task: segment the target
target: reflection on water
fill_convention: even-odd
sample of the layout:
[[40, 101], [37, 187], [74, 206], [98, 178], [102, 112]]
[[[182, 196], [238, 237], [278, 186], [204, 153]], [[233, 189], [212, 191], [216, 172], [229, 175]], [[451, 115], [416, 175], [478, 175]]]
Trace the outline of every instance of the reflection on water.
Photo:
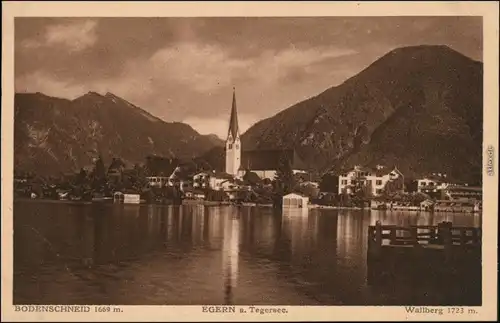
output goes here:
[[237, 213], [233, 215], [224, 217], [224, 224], [223, 247], [223, 259], [222, 270], [224, 271], [225, 287], [225, 304], [232, 304], [232, 289], [237, 286], [238, 270], [239, 237], [239, 217]]
[[429, 225], [448, 220], [459, 226], [480, 226], [480, 216], [441, 214], [369, 211], [289, 209], [278, 213], [270, 208], [243, 207], [167, 206], [139, 206], [99, 204], [85, 205], [28, 201], [16, 202], [14, 216], [14, 303], [47, 304], [146, 304], [150, 305], [189, 304], [287, 304], [291, 305], [438, 304], [446, 299], [440, 290], [427, 290], [419, 293], [394, 286], [387, 292], [372, 290], [366, 283], [366, 269], [367, 228], [378, 220], [385, 224], [408, 225], [412, 224]]

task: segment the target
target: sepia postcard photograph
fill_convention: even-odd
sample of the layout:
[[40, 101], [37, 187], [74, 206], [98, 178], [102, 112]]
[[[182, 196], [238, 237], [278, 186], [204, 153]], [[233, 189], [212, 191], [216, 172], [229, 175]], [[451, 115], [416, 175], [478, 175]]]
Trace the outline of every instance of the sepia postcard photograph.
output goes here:
[[280, 2], [93, 3], [17, 2], [3, 4], [2, 104], [2, 321], [225, 321], [446, 320], [471, 321], [497, 320], [497, 300], [498, 2], [405, 3], [397, 2]]

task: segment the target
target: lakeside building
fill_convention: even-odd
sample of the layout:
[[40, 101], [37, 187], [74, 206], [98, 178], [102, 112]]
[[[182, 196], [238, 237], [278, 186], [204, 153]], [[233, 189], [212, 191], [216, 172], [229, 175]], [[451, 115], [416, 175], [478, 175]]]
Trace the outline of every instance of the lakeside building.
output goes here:
[[140, 194], [129, 192], [122, 192], [118, 191], [113, 193], [113, 202], [115, 203], [136, 204], [140, 204], [141, 200], [140, 198]]
[[378, 165], [375, 169], [361, 166], [356, 166], [351, 170], [339, 175], [338, 180], [338, 194], [345, 192], [348, 194], [353, 194], [355, 185], [367, 186], [372, 196], [378, 196], [382, 194], [384, 189], [389, 182], [394, 183], [395, 190], [403, 192], [404, 190], [404, 175], [395, 167], [391, 170], [390, 170], [383, 166]]
[[305, 173], [306, 167], [294, 149], [278, 149], [256, 150], [243, 150], [239, 129], [235, 90], [233, 87], [233, 96], [232, 105], [229, 123], [228, 133], [225, 146], [225, 172], [235, 177], [240, 178], [248, 171], [254, 172], [262, 179], [274, 179], [277, 171], [283, 162], [289, 163], [294, 173]]
[[193, 188], [201, 189], [205, 189], [220, 190], [233, 185], [234, 187], [234, 177], [226, 173], [220, 172], [208, 172], [199, 172], [193, 176]]
[[168, 158], [157, 156], [146, 156], [146, 167], [148, 174], [150, 175], [146, 177], [151, 187], [158, 187], [173, 186], [177, 179], [177, 175], [180, 170], [180, 160], [173, 158]]
[[162, 176], [148, 176], [146, 178], [150, 187], [157, 187], [159, 188], [167, 186], [168, 182], [168, 177]]
[[199, 172], [193, 176], [193, 188], [200, 189], [205, 189], [209, 187], [210, 179], [210, 173], [208, 172]]
[[471, 200], [482, 201], [482, 187], [471, 186], [459, 185], [448, 185], [443, 191], [443, 196], [452, 200]]
[[230, 186], [232, 190], [235, 185], [234, 180], [232, 176], [226, 173], [222, 173], [214, 172], [209, 178], [209, 187], [214, 190], [228, 190]]
[[435, 193], [442, 190], [446, 188], [450, 185], [446, 180], [447, 176], [446, 174], [438, 173], [434, 173], [417, 180], [417, 192], [430, 194]]
[[261, 179], [265, 179], [265, 178], [273, 180], [275, 178], [277, 171], [280, 167], [281, 163], [285, 162], [290, 164], [293, 174], [306, 173], [306, 168], [303, 162], [294, 149], [268, 149], [264, 150], [250, 150], [242, 152], [242, 162], [238, 173], [238, 177], [242, 177], [248, 171], [256, 173]]
[[283, 196], [282, 201], [283, 208], [308, 208], [309, 198], [300, 194], [292, 193]]

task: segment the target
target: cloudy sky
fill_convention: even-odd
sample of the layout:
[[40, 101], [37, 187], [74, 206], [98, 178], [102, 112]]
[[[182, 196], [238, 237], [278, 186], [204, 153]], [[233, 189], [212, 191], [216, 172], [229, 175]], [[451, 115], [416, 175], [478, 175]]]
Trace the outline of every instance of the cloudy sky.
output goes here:
[[226, 136], [232, 95], [232, 86], [236, 87], [240, 124], [244, 131], [252, 124], [328, 88], [339, 84], [359, 72], [385, 53], [397, 47], [424, 44], [439, 44], [446, 45], [476, 60], [482, 60], [482, 19], [473, 17], [329, 17], [315, 18], [40, 18], [15, 18], [15, 92], [41, 92], [48, 95], [73, 99], [89, 91], [102, 93], [111, 92], [126, 99], [166, 121], [182, 121], [188, 123], [201, 133], [214, 133], [222, 137]]

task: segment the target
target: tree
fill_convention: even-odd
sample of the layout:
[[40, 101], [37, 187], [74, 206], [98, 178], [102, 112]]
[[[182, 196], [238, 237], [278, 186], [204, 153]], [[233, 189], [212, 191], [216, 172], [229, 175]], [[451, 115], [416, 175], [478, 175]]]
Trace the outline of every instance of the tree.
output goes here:
[[248, 170], [247, 169], [243, 177], [243, 180], [246, 185], [255, 186], [259, 185], [262, 181], [260, 177], [254, 172], [252, 172]]
[[121, 158], [113, 158], [108, 168], [108, 173], [113, 172], [117, 172], [115, 171], [121, 172], [125, 166], [125, 164], [122, 160]]
[[370, 186], [366, 183], [362, 182], [357, 182], [355, 186], [354, 185], [353, 198], [353, 203], [359, 206], [364, 206], [364, 205], [369, 199], [373, 197], [372, 191]]
[[351, 196], [348, 192], [347, 194], [347, 188], [343, 188], [341, 194], [338, 195], [339, 203], [341, 206], [351, 206], [352, 201]]
[[428, 199], [430, 199], [429, 195], [419, 192], [414, 192], [409, 194], [409, 199], [413, 205], [420, 205], [420, 203]]
[[213, 169], [213, 168], [207, 161], [200, 158], [199, 158], [194, 161], [196, 163], [196, 167], [195, 171], [198, 172], [209, 171]]
[[106, 172], [105, 167], [103, 161], [101, 157], [100, 157], [95, 161], [94, 165], [93, 174], [92, 172], [93, 177], [98, 179], [102, 179], [106, 177]]
[[107, 184], [106, 173], [105, 167], [102, 159], [100, 155], [99, 157], [94, 164], [94, 168], [92, 174], [92, 186], [94, 190], [101, 193], [105, 191], [106, 189]]
[[338, 191], [338, 181], [339, 177], [338, 176], [333, 174], [327, 173], [322, 176], [320, 183], [320, 191], [324, 192], [337, 193]]
[[294, 188], [295, 184], [295, 180], [292, 167], [289, 159], [283, 156], [284, 157], [280, 158], [279, 165], [276, 173], [274, 183], [275, 181], [275, 193], [282, 196], [291, 193]]
[[266, 179], [265, 177], [262, 181], [262, 184], [265, 186], [269, 186], [273, 184], [273, 181], [270, 179], [266, 177]]
[[311, 184], [302, 184], [297, 188], [297, 192], [301, 193], [301, 194], [310, 198], [311, 199], [316, 199], [319, 195], [320, 190], [318, 188]]
[[88, 179], [87, 177], [87, 173], [84, 168], [81, 168], [80, 172], [78, 174], [75, 179], [75, 184], [78, 185], [84, 185], [86, 184]]
[[298, 173], [294, 174], [294, 179], [295, 183], [301, 183], [309, 180], [310, 176], [308, 173]]
[[405, 183], [406, 189], [408, 192], [416, 192], [418, 189], [418, 182], [416, 180], [412, 179], [408, 179], [404, 181], [406, 182]]
[[392, 199], [397, 195], [403, 192], [404, 187], [403, 184], [402, 180], [395, 179], [397, 180], [391, 180], [386, 183], [383, 190], [382, 194], [382, 198], [387, 200], [391, 200]]
[[205, 193], [205, 199], [211, 201], [226, 201], [228, 198], [227, 194], [223, 191], [217, 190], [207, 189]]

